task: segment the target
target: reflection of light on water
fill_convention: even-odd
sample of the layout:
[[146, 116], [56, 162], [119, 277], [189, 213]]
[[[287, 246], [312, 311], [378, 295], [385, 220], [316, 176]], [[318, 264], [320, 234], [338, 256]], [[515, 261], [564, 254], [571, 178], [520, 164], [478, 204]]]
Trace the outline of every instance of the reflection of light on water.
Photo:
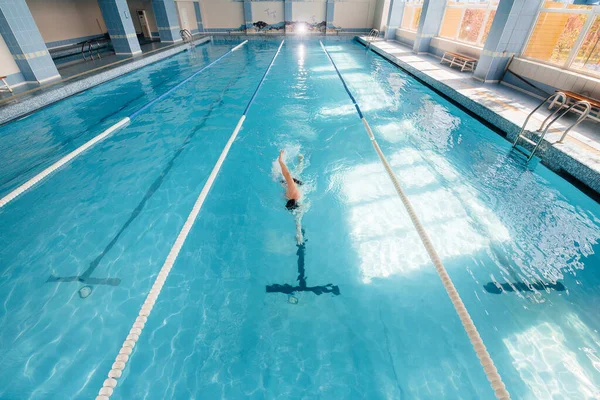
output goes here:
[[300, 44], [298, 47], [298, 65], [299, 67], [303, 67], [304, 66], [305, 56], [305, 48], [304, 44]]
[[568, 313], [561, 317], [574, 330], [573, 334], [565, 335], [562, 329], [556, 325], [546, 322], [533, 327], [502, 340], [514, 359], [513, 363], [521, 378], [531, 391], [529, 398], [533, 399], [568, 398], [576, 399], [591, 398], [600, 398], [600, 388], [595, 385], [577, 359], [578, 355], [567, 346], [568, 343], [576, 343], [585, 338], [593, 338], [597, 337], [574, 313]]
[[[376, 277], [387, 277], [394, 274], [406, 274], [430, 263], [429, 259], [414, 228], [381, 163], [360, 164], [343, 173], [341, 180], [344, 199], [350, 206], [349, 219], [352, 237], [357, 247], [361, 262], [362, 279], [366, 284]], [[452, 191], [443, 187], [437, 178], [422, 160], [422, 155], [410, 148], [392, 153], [389, 158], [405, 189], [415, 192], [409, 196], [427, 230], [433, 243], [442, 259], [469, 254], [490, 245], [489, 237], [473, 229], [465, 203], [478, 212], [485, 229], [495, 233], [494, 240], [507, 240], [511, 237], [492, 211], [488, 209], [456, 179], [459, 175], [452, 171], [450, 165], [443, 166], [444, 176], [453, 183]]]

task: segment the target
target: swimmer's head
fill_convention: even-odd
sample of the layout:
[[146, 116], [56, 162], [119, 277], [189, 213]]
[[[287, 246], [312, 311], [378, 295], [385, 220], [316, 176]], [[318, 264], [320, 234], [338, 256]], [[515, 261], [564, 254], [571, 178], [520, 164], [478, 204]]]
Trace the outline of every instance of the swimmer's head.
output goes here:
[[286, 204], [286, 208], [290, 211], [292, 211], [298, 208], [299, 206], [298, 202], [294, 199], [289, 199]]

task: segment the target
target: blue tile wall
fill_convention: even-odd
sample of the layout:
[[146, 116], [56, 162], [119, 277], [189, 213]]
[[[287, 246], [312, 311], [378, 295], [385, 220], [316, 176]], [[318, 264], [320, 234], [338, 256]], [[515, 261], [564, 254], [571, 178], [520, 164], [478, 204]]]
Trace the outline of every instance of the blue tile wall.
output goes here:
[[414, 52], [428, 52], [431, 40], [431, 38], [437, 35], [443, 18], [446, 2], [445, 0], [424, 0], [423, 8], [417, 31], [417, 36], [414, 45]]
[[511, 55], [519, 54], [524, 46], [530, 30], [536, 19], [539, 6], [542, 0], [500, 0], [493, 22], [480, 59], [477, 66], [474, 74], [476, 78], [485, 81], [497, 81], [501, 78], [505, 67]]
[[55, 78], [59, 78], [60, 76], [46, 46], [28, 7], [25, 0], [0, 0], [0, 33], [5, 41], [14, 59], [22, 74], [27, 81], [44, 81]]
[[126, 0], [98, 0], [99, 5], [111, 39], [114, 49], [117, 54], [133, 54], [142, 53], [133, 24]]
[[405, 6], [405, 2], [398, 0], [391, 0], [390, 5], [390, 10], [388, 16], [386, 35], [386, 39], [392, 38], [393, 39], [395, 35], [395, 30], [400, 27], [404, 11]]
[[155, 15], [159, 31], [160, 39], [163, 42], [174, 42], [182, 40], [179, 34], [180, 28], [178, 20], [177, 12], [174, 0], [152, 0], [152, 5]]
[[198, 31], [200, 32], [204, 32], [204, 30], [201, 12], [200, 3], [198, 2], [194, 2], [194, 6], [196, 17], [196, 19], [198, 27]]

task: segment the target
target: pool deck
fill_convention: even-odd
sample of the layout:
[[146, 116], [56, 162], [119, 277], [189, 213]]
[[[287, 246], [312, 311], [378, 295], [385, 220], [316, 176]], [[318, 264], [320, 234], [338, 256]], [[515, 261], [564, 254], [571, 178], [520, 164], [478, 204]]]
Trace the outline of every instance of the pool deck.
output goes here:
[[[506, 138], [512, 142], [519, 132], [529, 113], [541, 103], [542, 99], [503, 84], [483, 83], [473, 78], [472, 73], [466, 72], [440, 64], [440, 59], [430, 54], [415, 54], [410, 47], [395, 41], [378, 40], [372, 43], [372, 49], [376, 52], [477, 115], [506, 133]], [[555, 123], [545, 137], [536, 154], [544, 164], [556, 172], [569, 174], [597, 193], [600, 193], [600, 123], [588, 119], [572, 130], [562, 143], [557, 143], [565, 128], [574, 121], [573, 116]], [[550, 112], [546, 107], [542, 107], [530, 120], [527, 126], [527, 130], [532, 136]], [[361, 37], [359, 42], [366, 44], [365, 39]]]
[[[59, 67], [61, 79], [42, 84], [28, 83], [14, 88], [14, 93], [0, 92], [0, 125], [28, 114], [53, 103], [118, 77], [145, 66], [169, 57], [188, 49], [188, 45], [182, 42], [171, 44], [152, 42], [141, 46], [143, 53], [135, 56], [118, 56], [114, 54], [105, 55], [102, 59], [93, 61], [74, 63]], [[196, 37], [194, 41], [196, 45], [211, 41], [211, 36]]]

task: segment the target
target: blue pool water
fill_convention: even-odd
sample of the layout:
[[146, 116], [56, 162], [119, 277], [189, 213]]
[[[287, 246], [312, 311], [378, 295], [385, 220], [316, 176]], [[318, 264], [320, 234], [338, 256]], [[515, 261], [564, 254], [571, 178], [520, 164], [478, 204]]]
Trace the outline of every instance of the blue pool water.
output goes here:
[[[259, 93], [165, 285], [113, 395], [114, 399], [206, 398], [465, 399], [493, 398], [493, 393], [439, 279], [337, 75], [317, 41], [286, 42]], [[252, 41], [179, 89], [132, 122], [0, 210], [0, 354], [3, 361], [0, 388], [1, 399], [94, 398], [204, 183], [276, 50], [278, 42]], [[354, 42], [325, 43], [442, 258], [513, 398], [531, 399], [600, 397], [600, 322], [596, 316], [600, 300], [600, 206], [542, 165], [530, 168], [510, 152], [508, 142], [427, 87]], [[196, 55], [182, 54], [88, 91], [0, 129], [0, 197], [53, 162], [229, 50], [233, 45], [216, 43], [197, 48]], [[276, 160], [279, 148], [285, 148], [290, 169], [302, 180], [304, 247], [297, 247], [295, 217], [286, 210]], [[341, 294], [265, 293], [267, 284], [297, 284], [299, 263], [304, 267], [307, 286], [337, 285]], [[567, 289], [493, 294], [483, 288], [490, 282], [554, 282], [558, 279]], [[48, 282], [50, 277], [95, 277], [90, 296], [82, 300], [79, 282]]]

